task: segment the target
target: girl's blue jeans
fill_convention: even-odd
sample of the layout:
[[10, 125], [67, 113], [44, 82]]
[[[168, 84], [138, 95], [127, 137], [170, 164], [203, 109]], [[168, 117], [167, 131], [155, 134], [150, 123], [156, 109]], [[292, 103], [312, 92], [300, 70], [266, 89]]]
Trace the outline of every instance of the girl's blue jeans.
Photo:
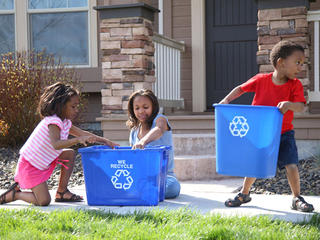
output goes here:
[[180, 193], [180, 189], [181, 187], [179, 182], [176, 177], [171, 175], [167, 175], [166, 181], [166, 185], [165, 198], [167, 199], [174, 198], [178, 197]]

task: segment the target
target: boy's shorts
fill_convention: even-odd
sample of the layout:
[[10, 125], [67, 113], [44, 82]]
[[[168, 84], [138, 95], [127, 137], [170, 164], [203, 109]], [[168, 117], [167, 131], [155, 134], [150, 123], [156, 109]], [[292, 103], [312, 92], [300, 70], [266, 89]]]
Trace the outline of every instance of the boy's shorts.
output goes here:
[[295, 134], [293, 130], [286, 132], [281, 135], [279, 151], [278, 160], [277, 164], [279, 169], [281, 170], [285, 168], [285, 166], [290, 164], [294, 164], [298, 165], [298, 155], [295, 138], [294, 139], [294, 134]]

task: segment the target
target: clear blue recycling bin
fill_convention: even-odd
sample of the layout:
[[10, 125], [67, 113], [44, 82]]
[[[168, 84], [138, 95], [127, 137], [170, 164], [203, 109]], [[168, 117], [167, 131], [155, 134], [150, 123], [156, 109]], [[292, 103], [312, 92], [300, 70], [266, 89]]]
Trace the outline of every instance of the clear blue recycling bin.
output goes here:
[[107, 146], [92, 146], [79, 149], [79, 153], [81, 154], [84, 173], [87, 199], [89, 205], [124, 206], [136, 206], [140, 205], [147, 206], [153, 206], [159, 203], [161, 162], [163, 160], [165, 147], [150, 148], [133, 150], [128, 147], [119, 148], [115, 149], [111, 149]]
[[277, 107], [267, 106], [238, 105], [232, 104], [214, 104], [215, 110], [216, 153], [216, 169], [217, 173], [225, 175], [234, 176], [264, 178], [274, 177], [276, 172], [279, 147], [280, 143], [281, 132], [283, 115]]

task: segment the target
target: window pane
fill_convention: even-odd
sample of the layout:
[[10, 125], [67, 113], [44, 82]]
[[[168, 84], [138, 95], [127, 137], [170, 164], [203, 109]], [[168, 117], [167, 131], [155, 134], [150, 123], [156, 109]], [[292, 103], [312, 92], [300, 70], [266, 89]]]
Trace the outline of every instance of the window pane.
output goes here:
[[39, 9], [58, 8], [64, 8], [83, 7], [87, 7], [88, 3], [88, 0], [29, 0], [29, 9]]
[[30, 0], [28, 1], [29, 3], [29, 9], [43, 9], [48, 7], [48, 3], [47, 0]]
[[14, 0], [0, 0], [0, 10], [13, 10], [14, 6]]
[[48, 2], [48, 8], [67, 8], [67, 0], [47, 0]]
[[7, 15], [0, 15], [0, 54], [6, 53], [15, 51], [15, 33], [14, 20], [14, 16], [13, 14], [9, 14]]
[[87, 7], [88, 3], [88, 0], [69, 0], [68, 2], [68, 6], [71, 7]]
[[31, 34], [31, 48], [40, 51], [44, 49], [49, 53], [54, 54], [56, 58], [60, 57], [64, 63], [71, 64], [89, 64], [88, 57], [88, 19], [87, 12], [73, 12], [69, 13], [61, 13], [39, 14], [30, 14]]

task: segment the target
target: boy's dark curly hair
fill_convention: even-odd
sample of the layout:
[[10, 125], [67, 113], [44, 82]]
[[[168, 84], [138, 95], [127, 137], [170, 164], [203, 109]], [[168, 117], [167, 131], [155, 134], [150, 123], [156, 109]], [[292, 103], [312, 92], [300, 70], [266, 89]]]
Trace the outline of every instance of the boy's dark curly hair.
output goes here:
[[147, 89], [143, 89], [133, 92], [129, 98], [128, 105], [128, 119], [126, 123], [127, 126], [130, 130], [139, 126], [139, 122], [137, 118], [134, 113], [134, 109], [133, 104], [135, 98], [139, 96], [143, 96], [147, 97], [151, 100], [152, 104], [152, 113], [147, 122], [149, 129], [152, 127], [152, 124], [159, 111], [159, 103], [157, 98], [151, 90]]
[[41, 117], [51, 116], [55, 114], [62, 119], [63, 118], [62, 114], [63, 108], [68, 101], [69, 101], [71, 97], [79, 95], [79, 94], [78, 90], [77, 90], [70, 85], [66, 85], [60, 82], [51, 85], [45, 88], [44, 93], [41, 95], [40, 100], [38, 107], [38, 110]]
[[304, 48], [300, 45], [299, 44], [284, 40], [276, 44], [272, 49], [270, 55], [270, 60], [274, 68], [275, 67], [279, 58], [285, 59], [289, 56], [294, 52], [296, 51], [300, 51], [304, 53]]

